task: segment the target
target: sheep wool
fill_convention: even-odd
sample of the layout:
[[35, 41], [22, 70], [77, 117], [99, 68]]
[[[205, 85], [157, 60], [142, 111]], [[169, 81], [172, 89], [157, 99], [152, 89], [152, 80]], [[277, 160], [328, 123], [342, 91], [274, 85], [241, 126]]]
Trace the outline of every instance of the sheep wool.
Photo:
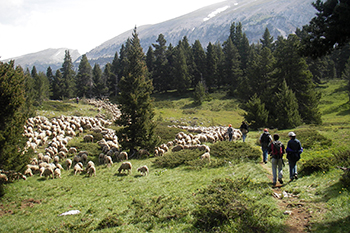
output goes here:
[[132, 164], [129, 162], [123, 162], [119, 168], [118, 167], [118, 172], [121, 173], [123, 171], [128, 171], [129, 175], [130, 174], [132, 170], [131, 171], [132, 167]]

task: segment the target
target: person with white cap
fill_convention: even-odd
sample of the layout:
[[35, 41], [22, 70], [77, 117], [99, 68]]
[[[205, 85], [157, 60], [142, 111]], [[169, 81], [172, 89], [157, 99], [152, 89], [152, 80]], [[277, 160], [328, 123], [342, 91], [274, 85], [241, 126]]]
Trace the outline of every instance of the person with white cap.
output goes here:
[[272, 143], [272, 138], [267, 128], [265, 128], [263, 133], [260, 135], [259, 142], [260, 142], [263, 154], [263, 163], [265, 163], [266, 165], [268, 158], [268, 148], [271, 141]]
[[290, 181], [293, 181], [294, 179], [298, 179], [297, 172], [297, 161], [299, 161], [300, 157], [300, 155], [303, 151], [303, 149], [299, 140], [297, 139], [296, 138], [296, 134], [293, 132], [289, 132], [288, 135], [290, 138], [290, 140], [288, 142], [286, 151], [287, 153], [287, 158], [289, 163], [290, 177]]

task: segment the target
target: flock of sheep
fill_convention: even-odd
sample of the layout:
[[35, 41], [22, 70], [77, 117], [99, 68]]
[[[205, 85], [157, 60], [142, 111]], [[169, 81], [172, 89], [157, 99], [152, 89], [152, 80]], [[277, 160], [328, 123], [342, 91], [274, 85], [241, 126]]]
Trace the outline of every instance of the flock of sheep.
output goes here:
[[[56, 178], [61, 178], [61, 172], [63, 168], [60, 162], [64, 161], [67, 170], [69, 170], [73, 164], [74, 174], [79, 174], [85, 171], [88, 176], [96, 175], [96, 170], [94, 162], [87, 159], [89, 155], [87, 151], [79, 151], [74, 147], [67, 148], [69, 141], [74, 137], [82, 134], [87, 130], [102, 134], [103, 138], [99, 141], [95, 142], [93, 135], [87, 133], [83, 138], [86, 143], [96, 143], [99, 145], [102, 151], [99, 156], [98, 159], [100, 165], [112, 166], [114, 161], [122, 162], [117, 172], [127, 171], [131, 174], [132, 164], [128, 161], [128, 156], [127, 152], [121, 150], [116, 136], [114, 130], [108, 128], [113, 122], [109, 120], [105, 120], [102, 116], [93, 117], [61, 116], [50, 120], [42, 116], [37, 116], [28, 119], [24, 129], [24, 135], [29, 138], [23, 151], [25, 154], [30, 147], [35, 151], [40, 147], [46, 146], [44, 153], [37, 153], [37, 158], [33, 158], [31, 164], [28, 164], [24, 175], [21, 174], [16, 177], [26, 178], [24, 176], [31, 176], [37, 173], [41, 176]], [[207, 159], [210, 163], [210, 150], [209, 146], [203, 143], [214, 143], [218, 141], [228, 140], [227, 127], [201, 127], [179, 126], [168, 126], [171, 127], [177, 127], [186, 130], [191, 133], [187, 134], [181, 132], [177, 134], [174, 140], [156, 147], [154, 151], [154, 156], [163, 156], [169, 151], [175, 152], [186, 149], [198, 149], [203, 152], [201, 159]], [[86, 100], [89, 104], [93, 105], [99, 109], [103, 108], [113, 114], [113, 121], [120, 116], [120, 112], [116, 105], [104, 101]], [[136, 170], [146, 176], [149, 172], [148, 166], [141, 166]], [[237, 140], [242, 136], [240, 130], [235, 129], [233, 138]], [[2, 171], [0, 175], [0, 180], [7, 180], [6, 174]], [[137, 153], [149, 155], [149, 151], [141, 149]]]

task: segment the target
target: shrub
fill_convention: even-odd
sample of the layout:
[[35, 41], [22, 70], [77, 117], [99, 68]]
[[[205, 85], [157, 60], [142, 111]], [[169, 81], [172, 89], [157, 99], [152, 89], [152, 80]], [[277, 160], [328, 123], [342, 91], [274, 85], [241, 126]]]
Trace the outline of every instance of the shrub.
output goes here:
[[296, 135], [297, 133], [297, 138], [301, 141], [303, 149], [308, 149], [313, 148], [318, 145], [322, 147], [323, 148], [329, 148], [332, 144], [332, 140], [325, 137], [315, 130], [310, 129], [308, 130], [295, 131]]
[[213, 156], [219, 158], [223, 158], [231, 160], [236, 163], [242, 162], [253, 161], [259, 161], [260, 159], [260, 151], [246, 143], [237, 142], [221, 141], [210, 146], [211, 152], [210, 152], [212, 157]]
[[315, 172], [323, 171], [328, 172], [330, 169], [331, 164], [329, 158], [319, 157], [318, 158], [307, 160], [302, 166], [300, 173], [304, 175], [309, 175]]
[[123, 224], [123, 220], [115, 213], [113, 213], [113, 214], [106, 217], [99, 223], [96, 229], [99, 230], [107, 228], [111, 228], [121, 226]]
[[278, 226], [273, 226], [266, 222], [266, 218], [273, 215], [276, 209], [260, 203], [257, 203], [257, 199], [251, 197], [243, 194], [245, 189], [249, 189], [250, 185], [250, 179], [248, 176], [240, 178], [234, 180], [228, 179], [216, 179], [212, 181], [212, 184], [205, 189], [199, 191], [196, 195], [196, 199], [195, 201], [196, 207], [192, 214], [195, 219], [193, 225], [201, 231], [214, 232], [278, 232]]
[[[343, 167], [350, 168], [350, 150], [346, 150], [348, 151], [343, 151], [339, 152], [334, 155], [335, 159], [335, 165]], [[340, 179], [340, 181], [343, 185], [345, 187], [349, 188], [350, 186], [350, 170], [348, 169], [349, 170], [345, 170], [344, 173]]]
[[174, 168], [187, 163], [194, 160], [199, 160], [199, 156], [203, 153], [198, 150], [181, 150], [183, 151], [175, 152], [168, 152], [167, 156], [159, 157], [152, 163], [154, 163], [156, 167], [163, 168]]

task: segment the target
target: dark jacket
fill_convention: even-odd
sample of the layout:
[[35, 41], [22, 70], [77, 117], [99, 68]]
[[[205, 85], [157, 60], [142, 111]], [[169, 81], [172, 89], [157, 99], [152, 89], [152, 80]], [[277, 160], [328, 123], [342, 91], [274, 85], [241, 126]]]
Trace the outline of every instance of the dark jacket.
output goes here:
[[300, 159], [300, 155], [303, 151], [303, 149], [299, 140], [295, 138], [292, 138], [292, 139], [288, 141], [286, 152], [287, 152], [287, 158], [288, 160], [297, 161]]

